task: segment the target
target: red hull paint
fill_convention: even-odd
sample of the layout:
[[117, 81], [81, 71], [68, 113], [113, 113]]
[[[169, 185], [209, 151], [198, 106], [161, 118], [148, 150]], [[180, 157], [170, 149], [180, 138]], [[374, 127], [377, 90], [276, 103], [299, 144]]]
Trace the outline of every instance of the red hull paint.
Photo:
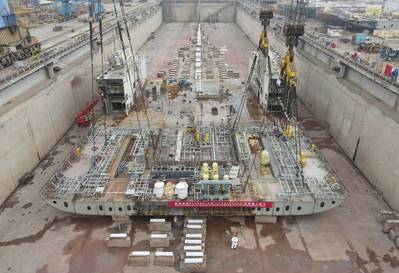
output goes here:
[[169, 201], [167, 205], [168, 205], [169, 208], [272, 208], [273, 204], [272, 202], [247, 201]]

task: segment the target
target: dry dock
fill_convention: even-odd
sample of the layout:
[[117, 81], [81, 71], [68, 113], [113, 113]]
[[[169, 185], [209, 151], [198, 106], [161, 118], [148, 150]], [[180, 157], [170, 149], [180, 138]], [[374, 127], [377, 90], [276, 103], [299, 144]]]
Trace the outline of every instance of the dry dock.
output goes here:
[[[305, 34], [295, 52], [298, 75], [299, 117], [306, 135], [310, 137], [334, 168], [349, 192], [349, 198], [338, 207], [323, 213], [297, 217], [280, 217], [275, 224], [255, 223], [253, 217], [207, 217], [205, 242], [207, 272], [213, 273], [314, 272], [399, 273], [399, 253], [394, 244], [383, 231], [383, 223], [377, 220], [380, 209], [399, 209], [399, 156], [399, 145], [397, 139], [399, 132], [399, 85], [377, 74], [365, 65], [356, 64], [336, 50], [328, 49], [314, 37]], [[65, 24], [65, 31], [53, 33], [50, 26], [43, 26], [32, 32], [43, 40], [45, 54], [41, 54], [38, 60], [27, 60], [28, 70], [9, 67], [0, 73], [0, 272], [31, 273], [75, 272], [79, 273], [180, 272], [181, 247], [183, 243], [183, 227], [170, 216], [165, 219], [173, 223], [166, 240], [161, 239], [152, 243], [168, 244], [175, 257], [174, 266], [155, 266], [152, 257], [149, 266], [129, 266], [129, 252], [149, 250], [151, 233], [148, 229], [149, 217], [134, 217], [127, 231], [132, 245], [126, 248], [107, 248], [109, 233], [116, 228], [110, 217], [83, 217], [64, 213], [49, 206], [39, 196], [40, 189], [48, 181], [74, 145], [87, 136], [88, 129], [73, 125], [75, 114], [91, 99], [89, 49], [87, 38], [83, 41], [77, 36], [70, 39], [69, 26], [77, 27], [76, 33], [87, 29], [87, 24], [72, 21]], [[203, 0], [200, 4], [185, 0], [135, 1], [127, 12], [132, 11], [129, 24], [135, 47], [145, 55], [150, 86], [160, 82], [156, 75], [160, 70], [169, 71], [171, 64], [178, 53], [176, 49], [187, 43], [198, 20], [207, 21], [200, 24], [210, 41], [223, 51], [223, 58], [229, 70], [239, 74], [239, 78], [226, 80], [224, 84], [232, 95], [227, 101], [237, 107], [240, 101], [240, 86], [249, 70], [249, 55], [256, 49], [261, 29], [254, 1]], [[148, 116], [153, 127], [190, 125], [190, 118], [181, 114], [181, 109], [186, 114], [193, 110], [186, 97], [180, 96], [173, 100], [149, 94]], [[213, 107], [218, 106], [220, 115], [228, 110], [223, 101], [204, 100], [194, 112], [204, 120], [218, 121], [219, 117], [210, 114]], [[104, 43], [106, 52], [111, 52], [116, 44], [115, 21], [108, 16]], [[263, 118], [255, 97], [251, 94], [244, 110], [242, 120]], [[278, 51], [284, 48], [278, 23], [273, 22], [270, 37], [271, 46]], [[107, 120], [108, 126], [125, 125], [136, 125], [135, 113], [124, 119]], [[239, 241], [237, 250], [230, 250], [230, 240], [236, 232]], [[19, 185], [19, 179], [31, 170], [34, 178]], [[100, 61], [97, 49], [95, 63], [96, 73], [100, 73]], [[56, 73], [52, 69], [56, 66], [62, 70]], [[139, 112], [141, 120], [145, 120], [144, 113]], [[339, 66], [339, 73], [333, 70]]]
[[[220, 272], [255, 272], [359, 272], [366, 273], [397, 272], [399, 268], [398, 251], [382, 230], [382, 224], [376, 220], [378, 211], [387, 207], [381, 196], [369, 183], [317, 120], [304, 105], [300, 104], [299, 116], [305, 130], [306, 135], [310, 136], [333, 166], [349, 191], [350, 197], [339, 207], [324, 213], [299, 217], [279, 217], [277, 224], [264, 224], [254, 223], [253, 218], [236, 217], [232, 218], [208, 218], [207, 229], [207, 272], [213, 273]], [[141, 217], [134, 218], [131, 231], [132, 245], [129, 249], [108, 249], [104, 240], [106, 232], [112, 225], [111, 219], [98, 217], [77, 217], [63, 213], [48, 206], [39, 198], [39, 190], [54, 172], [71, 148], [79, 139], [87, 134], [87, 129], [73, 126], [35, 168], [33, 180], [19, 187], [5, 202], [0, 212], [0, 272], [30, 273], [35, 272], [75, 272], [80, 273], [105, 272], [178, 272], [178, 267], [155, 266], [143, 267], [128, 266], [128, 252], [149, 248], [147, 225], [149, 218]], [[186, 41], [192, 30], [189, 24], [178, 23], [174, 24], [163, 24], [155, 34], [155, 38], [146, 43], [142, 49], [147, 58], [150, 78], [160, 66], [167, 68], [178, 44]], [[248, 57], [254, 47], [236, 24], [213, 24], [205, 26], [209, 39], [219, 46], [226, 46], [228, 50], [225, 57], [234, 68], [243, 76], [248, 67]], [[170, 248], [178, 247], [181, 239], [180, 229], [172, 225]], [[238, 232], [239, 244], [237, 251], [230, 250], [230, 239], [234, 232]], [[260, 116], [254, 104], [249, 103], [245, 115]], [[157, 117], [157, 111], [149, 111], [150, 119], [162, 123]], [[122, 121], [128, 123], [135, 119], [132, 118]], [[218, 34], [223, 29], [223, 35]]]

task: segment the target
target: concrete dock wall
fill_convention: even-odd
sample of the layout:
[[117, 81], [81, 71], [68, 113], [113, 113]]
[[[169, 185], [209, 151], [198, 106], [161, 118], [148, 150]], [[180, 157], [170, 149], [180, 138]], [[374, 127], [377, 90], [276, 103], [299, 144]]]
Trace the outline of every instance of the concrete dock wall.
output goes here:
[[[23, 96], [14, 98], [10, 103], [16, 104], [10, 109], [2, 112], [0, 119], [0, 183], [1, 187], [0, 196], [0, 205], [18, 185], [18, 180], [27, 172], [31, 171], [46, 155], [74, 122], [74, 116], [85, 104], [91, 100], [91, 77], [88, 46], [84, 46], [66, 58], [59, 64], [63, 69], [52, 79], [46, 79], [44, 69], [34, 75], [43, 80], [34, 86], [24, 79], [21, 83], [8, 88], [17, 88]], [[135, 48], [139, 48], [147, 41], [151, 34], [158, 29], [162, 22], [162, 10], [160, 9], [136, 27], [131, 29], [131, 34]], [[113, 49], [112, 41], [113, 37], [110, 33], [105, 40], [105, 52], [109, 54]], [[95, 67], [100, 68], [100, 55], [96, 53]], [[27, 88], [23, 93], [20, 88]], [[32, 94], [27, 98], [23, 97]], [[115, 32], [114, 37], [118, 37]], [[0, 110], [4, 110], [3, 105]]]
[[201, 2], [198, 6], [198, 2], [184, 1], [163, 1], [163, 20], [166, 22], [198, 22], [199, 20], [202, 22], [235, 22], [235, 6], [234, 2], [229, 1], [207, 2]]
[[[301, 99], [327, 128], [332, 136], [350, 158], [354, 159], [354, 163], [377, 189], [381, 191], [387, 202], [395, 209], [399, 209], [399, 167], [399, 144], [398, 140], [399, 130], [399, 116], [395, 103], [388, 103], [397, 100], [386, 100], [387, 96], [379, 99], [376, 95], [376, 87], [372, 85], [364, 85], [365, 79], [360, 80], [358, 74], [351, 70], [345, 79], [340, 79], [330, 67], [330, 62], [322, 58], [323, 54], [312, 53], [306, 47], [296, 52], [296, 64], [298, 71], [298, 94]], [[237, 9], [237, 23], [253, 43], [257, 44], [261, 27], [257, 20], [241, 9]], [[285, 48], [284, 44], [273, 35], [270, 35], [270, 43], [275, 48]], [[392, 92], [385, 90], [391, 97]]]

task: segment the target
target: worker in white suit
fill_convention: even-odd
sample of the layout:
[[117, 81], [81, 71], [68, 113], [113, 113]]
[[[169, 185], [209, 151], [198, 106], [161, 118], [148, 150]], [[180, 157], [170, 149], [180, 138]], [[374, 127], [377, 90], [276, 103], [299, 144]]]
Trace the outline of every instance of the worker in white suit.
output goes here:
[[237, 248], [238, 244], [238, 239], [237, 234], [234, 234], [234, 235], [231, 240], [231, 249], [235, 250]]

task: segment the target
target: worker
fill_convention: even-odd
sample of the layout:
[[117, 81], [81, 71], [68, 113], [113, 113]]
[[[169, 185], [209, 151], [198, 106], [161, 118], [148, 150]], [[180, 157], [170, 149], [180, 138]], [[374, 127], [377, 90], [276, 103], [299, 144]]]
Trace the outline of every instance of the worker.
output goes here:
[[81, 148], [79, 147], [78, 146], [75, 150], [75, 155], [78, 159], [80, 157], [81, 153]]
[[237, 234], [234, 234], [234, 235], [231, 240], [231, 249], [235, 250], [237, 248], [238, 244], [238, 239]]
[[392, 70], [391, 74], [391, 78], [393, 82], [396, 82], [399, 74], [399, 71], [397, 67], [394, 67]]

